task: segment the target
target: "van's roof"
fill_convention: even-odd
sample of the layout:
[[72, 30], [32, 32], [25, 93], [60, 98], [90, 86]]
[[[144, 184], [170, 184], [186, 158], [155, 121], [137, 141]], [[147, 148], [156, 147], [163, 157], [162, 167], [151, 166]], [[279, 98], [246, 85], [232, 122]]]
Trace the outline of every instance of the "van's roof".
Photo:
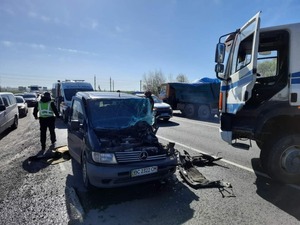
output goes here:
[[91, 99], [120, 99], [137, 98], [141, 98], [135, 95], [130, 94], [121, 92], [77, 92], [76, 96], [80, 98]]

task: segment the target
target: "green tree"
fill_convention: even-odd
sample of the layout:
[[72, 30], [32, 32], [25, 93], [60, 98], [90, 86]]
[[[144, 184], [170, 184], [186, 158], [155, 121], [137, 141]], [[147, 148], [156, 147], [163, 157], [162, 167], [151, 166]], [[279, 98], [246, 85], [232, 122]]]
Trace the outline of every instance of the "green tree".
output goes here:
[[275, 59], [271, 59], [273, 60], [269, 60], [261, 62], [258, 61], [258, 69], [257, 69], [259, 74], [263, 77], [268, 77], [277, 75], [276, 74], [276, 68], [277, 60]]

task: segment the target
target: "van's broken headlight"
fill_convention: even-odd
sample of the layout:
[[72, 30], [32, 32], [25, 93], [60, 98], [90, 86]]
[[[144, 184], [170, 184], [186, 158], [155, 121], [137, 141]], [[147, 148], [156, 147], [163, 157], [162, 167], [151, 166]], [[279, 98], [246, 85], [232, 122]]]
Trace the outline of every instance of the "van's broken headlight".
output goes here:
[[117, 162], [114, 154], [112, 153], [106, 153], [92, 152], [92, 158], [94, 162], [99, 163], [116, 164]]

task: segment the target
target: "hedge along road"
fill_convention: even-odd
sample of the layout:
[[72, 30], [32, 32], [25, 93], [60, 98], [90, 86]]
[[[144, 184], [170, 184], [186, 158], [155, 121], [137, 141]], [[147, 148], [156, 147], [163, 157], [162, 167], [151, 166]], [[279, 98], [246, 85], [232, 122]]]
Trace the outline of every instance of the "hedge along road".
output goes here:
[[[221, 192], [217, 188], [193, 189], [184, 183], [177, 171], [173, 178], [163, 184], [153, 183], [114, 189], [97, 190], [90, 192], [86, 191], [81, 182], [80, 166], [70, 160], [63, 163], [49, 166], [41, 164], [29, 165], [27, 159], [39, 150], [39, 127], [30, 112], [27, 117], [20, 119], [19, 128], [3, 136], [1, 140], [0, 161], [1, 173], [0, 180], [1, 184], [0, 219], [5, 224], [21, 223], [26, 224], [65, 224], [69, 223], [74, 224], [161, 224], [246, 224], [299, 224], [300, 212], [299, 206], [296, 200], [300, 198], [298, 189], [273, 183], [268, 179], [232, 165], [225, 161], [219, 161], [217, 166], [198, 168], [208, 179], [215, 180], [222, 179], [231, 183], [233, 187], [233, 193]], [[216, 123], [190, 120], [174, 116], [169, 123], [159, 123], [158, 135], [164, 144], [173, 139], [177, 143], [175, 147], [179, 150], [185, 149], [190, 153], [196, 155], [200, 151], [223, 156], [225, 160], [231, 161], [249, 168], [255, 163], [255, 153], [234, 151], [220, 140]], [[58, 121], [58, 141], [61, 145], [66, 143], [66, 126]], [[248, 159], [233, 160], [241, 157], [250, 157]], [[240, 154], [237, 158], [234, 154]], [[232, 153], [233, 158], [229, 158]]]

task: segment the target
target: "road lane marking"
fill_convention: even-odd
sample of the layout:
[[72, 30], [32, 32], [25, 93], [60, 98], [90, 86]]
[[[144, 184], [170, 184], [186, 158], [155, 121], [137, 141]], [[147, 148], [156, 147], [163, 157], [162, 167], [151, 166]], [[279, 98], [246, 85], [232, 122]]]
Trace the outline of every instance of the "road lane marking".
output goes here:
[[[222, 161], [226, 163], [230, 164], [234, 166], [242, 169], [252, 173], [266, 178], [271, 179], [268, 175], [262, 172], [255, 170], [252, 169], [245, 166], [241, 165], [238, 164], [225, 159], [221, 159], [220, 161]], [[210, 154], [205, 152], [191, 147], [177, 142], [163, 137], [159, 135], [156, 135], [157, 137], [166, 141], [175, 143], [183, 147], [199, 153], [206, 154], [210, 155]], [[298, 190], [300, 190], [300, 186], [292, 184], [288, 184], [288, 186], [292, 187]], [[212, 155], [210, 156], [217, 157], [213, 155]]]
[[192, 124], [196, 124], [203, 125], [205, 126], [219, 129], [220, 126], [219, 123], [209, 122], [200, 121], [194, 120], [190, 120], [177, 117], [176, 120], [174, 118], [175, 123], [177, 120], [180, 121]]

